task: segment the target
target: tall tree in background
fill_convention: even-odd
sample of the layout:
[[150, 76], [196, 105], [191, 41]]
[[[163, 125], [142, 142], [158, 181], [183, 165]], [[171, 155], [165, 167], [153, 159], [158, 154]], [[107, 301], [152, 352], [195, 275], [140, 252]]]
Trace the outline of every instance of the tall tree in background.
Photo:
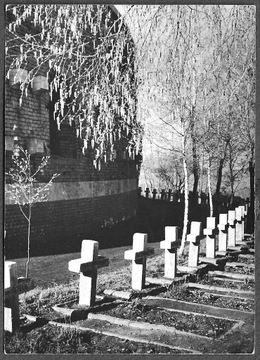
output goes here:
[[[247, 99], [248, 85], [254, 77], [255, 59], [255, 6], [223, 6], [219, 5], [209, 6], [159, 6], [133, 7], [130, 12], [132, 19], [139, 19], [139, 26], [135, 26], [138, 34], [136, 45], [141, 97], [143, 107], [145, 107], [144, 118], [147, 118], [145, 131], [156, 146], [180, 153], [183, 159], [183, 169], [185, 176], [185, 194], [186, 202], [184, 220], [183, 243], [186, 237], [185, 228], [187, 224], [188, 192], [191, 187], [193, 194], [197, 193], [200, 174], [200, 157], [207, 159], [208, 189], [211, 204], [209, 213], [213, 214], [213, 183], [215, 184], [216, 196], [219, 196], [224, 175], [224, 184], [230, 188], [230, 197], [234, 196], [235, 190], [245, 169], [244, 162], [246, 148], [252, 149], [251, 138], [242, 141], [241, 125], [247, 126], [244, 117], [241, 113], [241, 105], [246, 103], [252, 109], [254, 89], [252, 85], [250, 104]], [[187, 159], [192, 159], [193, 184], [190, 184], [187, 163]], [[254, 123], [254, 114], [250, 109], [250, 119]], [[251, 71], [252, 79], [247, 76]]]

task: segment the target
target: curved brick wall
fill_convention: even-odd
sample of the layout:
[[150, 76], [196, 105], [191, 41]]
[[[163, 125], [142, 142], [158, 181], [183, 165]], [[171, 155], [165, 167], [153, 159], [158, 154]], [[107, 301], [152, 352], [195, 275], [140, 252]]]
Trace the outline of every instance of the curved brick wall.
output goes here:
[[[53, 106], [49, 96], [46, 74], [43, 69], [37, 80], [37, 87], [31, 86], [21, 105], [20, 100], [21, 91], [19, 81], [10, 74], [9, 79], [6, 80], [5, 95], [5, 135], [6, 169], [10, 169], [12, 152], [16, 144], [21, 145], [31, 153], [32, 166], [36, 167], [43, 155], [50, 155], [48, 165], [38, 177], [40, 183], [47, 182], [53, 173], [61, 174], [55, 181], [50, 193], [48, 201], [44, 203], [36, 204], [33, 208], [32, 220], [31, 243], [32, 254], [41, 254], [43, 248], [51, 248], [56, 244], [71, 243], [80, 244], [82, 239], [91, 237], [97, 240], [100, 230], [131, 218], [135, 216], [137, 209], [137, 195], [138, 161], [129, 157], [125, 151], [125, 143], [119, 142], [115, 144], [116, 154], [113, 154], [114, 159], [102, 165], [100, 171], [94, 167], [92, 162], [93, 156], [91, 150], [84, 156], [81, 150], [81, 141], [76, 136], [76, 129], [62, 122], [61, 131], [57, 131], [56, 124], [52, 118]], [[26, 256], [27, 246], [27, 223], [19, 210], [18, 205], [14, 205], [6, 194], [5, 207], [5, 227], [6, 231], [5, 252], [7, 258], [19, 256]], [[28, 68], [35, 66], [29, 61]]]

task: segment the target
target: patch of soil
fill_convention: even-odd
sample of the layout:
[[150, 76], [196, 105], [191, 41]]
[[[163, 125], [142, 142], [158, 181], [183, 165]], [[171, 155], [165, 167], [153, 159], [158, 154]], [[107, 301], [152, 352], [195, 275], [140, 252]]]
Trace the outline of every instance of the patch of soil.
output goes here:
[[47, 325], [39, 329], [34, 329], [28, 333], [24, 333], [20, 331], [12, 335], [5, 333], [5, 350], [7, 354], [44, 354], [58, 354], [62, 353], [67, 354], [71, 353], [86, 354], [126, 353], [131, 354], [145, 353], [150, 354], [154, 353], [159, 354], [165, 353], [172, 354], [184, 353], [186, 351], [181, 351], [177, 349], [172, 349], [166, 346], [162, 346], [126, 340], [118, 338], [95, 333], [88, 331], [85, 332], [72, 329], [66, 329]]
[[227, 320], [204, 316], [205, 315], [198, 315], [191, 313], [190, 314], [172, 311], [170, 311], [156, 307], [149, 306], [141, 303], [137, 300], [130, 303], [126, 303], [120, 304], [116, 307], [106, 311], [102, 311], [98, 312], [101, 313], [119, 318], [137, 321], [147, 322], [151, 324], [159, 324], [176, 328], [177, 330], [194, 333], [200, 335], [211, 337], [216, 337], [220, 336], [230, 329], [231, 329], [235, 322]]
[[[224, 308], [240, 310], [245, 311], [254, 311], [254, 301], [250, 299], [229, 298], [223, 297], [220, 295], [210, 294], [209, 292], [195, 289], [191, 290], [186, 287], [182, 287], [176, 286], [164, 293], [161, 293], [160, 296], [167, 298], [172, 298], [178, 300], [196, 303], [214, 306]], [[211, 282], [208, 284], [213, 285]]]
[[239, 255], [237, 261], [240, 262], [247, 264], [251, 264], [254, 263], [255, 259], [254, 257], [247, 258], [245, 257], [239, 257]]
[[225, 272], [226, 271], [234, 273], [244, 274], [249, 275], [253, 275], [255, 272], [254, 268], [250, 267], [230, 267], [226, 266], [225, 268]]
[[225, 287], [234, 289], [238, 289], [246, 291], [255, 291], [255, 285], [254, 283], [250, 283], [237, 281], [225, 279], [221, 280], [219, 280], [209, 277], [205, 277], [199, 281], [199, 283], [208, 285]]

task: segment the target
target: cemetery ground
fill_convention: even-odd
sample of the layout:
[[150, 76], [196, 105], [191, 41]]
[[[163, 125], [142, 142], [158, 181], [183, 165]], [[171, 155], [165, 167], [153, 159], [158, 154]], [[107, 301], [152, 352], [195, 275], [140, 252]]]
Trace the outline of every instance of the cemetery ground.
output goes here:
[[[245, 279], [219, 277], [217, 268], [210, 266], [199, 274], [178, 273], [173, 282], [164, 278], [164, 255], [158, 243], [152, 243], [148, 246], [154, 248], [154, 253], [147, 258], [146, 285], [140, 292], [131, 288], [131, 264], [123, 258], [124, 251], [129, 250], [131, 246], [100, 250], [99, 254], [111, 259], [109, 266], [98, 269], [96, 301], [93, 307], [79, 305], [79, 276], [68, 271], [68, 262], [81, 254], [67, 254], [32, 259], [32, 271], [35, 276], [37, 287], [19, 296], [20, 314], [20, 329], [12, 334], [6, 332], [5, 347], [7, 353], [95, 353], [99, 354], [114, 353], [166, 353], [170, 354], [215, 353], [252, 353], [254, 348], [254, 282], [251, 277], [254, 273], [254, 258], [250, 253], [234, 255], [223, 269], [231, 274], [240, 274]], [[178, 257], [179, 267], [187, 265], [189, 247], [187, 243], [183, 256]], [[18, 259], [18, 273], [24, 264], [25, 259]], [[205, 254], [205, 238], [201, 242], [201, 255]]]
[[[183, 254], [173, 260], [176, 249], [179, 245], [177, 227], [169, 226], [169, 218], [160, 219], [153, 213], [148, 220], [142, 217], [138, 227], [130, 221], [106, 232], [109, 248], [100, 247], [95, 256], [101, 257], [101, 266], [91, 267], [91, 277], [86, 276], [89, 270], [80, 270], [79, 263], [85, 266], [90, 265], [88, 257], [91, 251], [82, 244], [82, 252], [67, 253], [62, 251], [53, 255], [35, 256], [31, 259], [31, 275], [34, 281], [34, 288], [19, 294], [19, 328], [12, 332], [5, 332], [5, 353], [20, 353], [53, 354], [64, 353], [87, 354], [201, 354], [251, 354], [254, 350], [254, 293], [255, 289], [254, 268], [254, 236], [244, 236], [243, 240], [232, 246], [224, 254], [216, 254], [220, 246], [220, 235], [212, 237], [215, 233], [210, 227], [204, 213], [200, 216], [194, 213], [195, 220], [200, 220], [206, 236], [199, 236], [198, 242], [187, 242]], [[18, 276], [24, 275], [25, 258], [11, 259], [16, 262]], [[148, 238], [143, 234], [138, 235], [138, 243], [148, 247], [135, 249], [135, 239], [133, 235], [136, 230], [141, 233], [148, 232]], [[210, 249], [208, 245], [213, 239], [216, 252], [211, 259], [206, 256]], [[165, 276], [169, 260], [175, 269], [173, 275]], [[190, 267], [192, 249], [197, 255], [196, 266]], [[134, 270], [136, 264], [141, 265], [142, 278], [138, 279], [138, 271]], [[82, 283], [91, 288], [91, 293], [80, 290]], [[81, 297], [89, 298], [90, 304], [81, 304]], [[126, 246], [118, 246], [124, 236]], [[90, 242], [94, 255], [96, 242]], [[189, 236], [193, 237], [191, 224]], [[235, 240], [231, 232], [228, 238]], [[93, 281], [96, 275], [96, 290]], [[171, 258], [165, 258], [169, 251]], [[88, 258], [82, 260], [84, 253]], [[231, 218], [230, 229], [234, 222]], [[237, 226], [242, 223], [237, 219]], [[107, 258], [110, 264], [104, 263]]]

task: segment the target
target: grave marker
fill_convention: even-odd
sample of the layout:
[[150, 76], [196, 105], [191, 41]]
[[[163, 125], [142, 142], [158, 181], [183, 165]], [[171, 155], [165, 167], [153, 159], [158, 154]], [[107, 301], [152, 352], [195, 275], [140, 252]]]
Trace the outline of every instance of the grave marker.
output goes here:
[[137, 290], [141, 290], [145, 287], [146, 265], [146, 259], [149, 254], [152, 254], [155, 250], [147, 248], [147, 241], [148, 235], [141, 233], [135, 233], [133, 236], [133, 248], [124, 252], [124, 258], [127, 260], [132, 260], [132, 289]]
[[228, 213], [228, 225], [229, 223], [228, 232], [228, 247], [231, 246], [235, 246], [235, 244], [236, 238], [235, 240], [236, 228], [235, 226], [236, 222], [236, 217], [235, 210], [229, 210]]
[[161, 192], [161, 199], [164, 200], [165, 200], [166, 194], [165, 189], [162, 189]]
[[244, 206], [240, 206], [235, 209], [236, 215], [236, 243], [242, 241], [244, 237]]
[[19, 328], [19, 296], [18, 292], [17, 267], [17, 263], [10, 261], [5, 261], [4, 278], [5, 297], [4, 318], [4, 330], [12, 333], [15, 329]]
[[177, 248], [181, 245], [181, 241], [177, 239], [178, 237], [178, 227], [176, 226], [166, 226], [165, 229], [165, 240], [161, 241], [160, 243], [160, 247], [161, 249], [165, 249], [165, 263], [164, 276], [171, 279], [175, 278], [176, 274], [177, 266]]
[[217, 226], [219, 231], [218, 240], [218, 250], [226, 252], [227, 248], [227, 240], [228, 222], [228, 214], [219, 214], [219, 223]]
[[153, 195], [153, 199], [156, 199], [157, 190], [155, 189], [154, 188], [152, 193]]
[[203, 234], [206, 235], [206, 257], [209, 258], [215, 258], [215, 254], [216, 234], [216, 218], [214, 217], [207, 217], [206, 227], [203, 231]]
[[80, 273], [79, 294], [79, 305], [92, 306], [95, 304], [96, 290], [97, 272], [97, 268], [103, 267], [108, 265], [108, 259], [103, 257], [98, 257], [99, 244], [97, 241], [91, 240], [83, 240], [81, 248], [81, 258], [69, 261], [68, 265], [69, 271]]
[[191, 222], [191, 227], [190, 234], [187, 235], [187, 241], [190, 242], [189, 251], [189, 253], [188, 266], [195, 267], [199, 266], [198, 265], [199, 255], [199, 251], [200, 241], [202, 237], [201, 234], [201, 222], [198, 222], [195, 221]]

